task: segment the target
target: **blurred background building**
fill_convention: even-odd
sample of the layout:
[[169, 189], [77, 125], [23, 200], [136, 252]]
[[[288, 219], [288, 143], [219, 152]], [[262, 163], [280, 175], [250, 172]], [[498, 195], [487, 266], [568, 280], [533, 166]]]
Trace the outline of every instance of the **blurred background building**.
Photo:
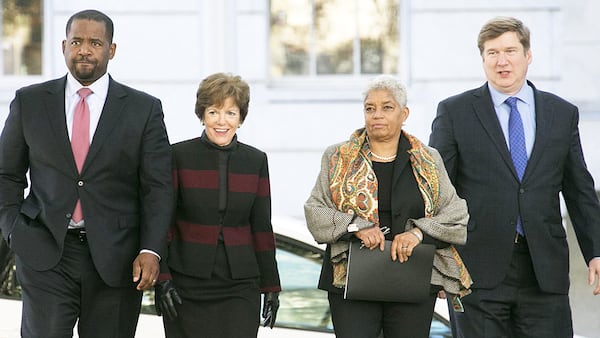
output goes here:
[[[600, 2], [592, 0], [459, 0], [455, 1], [431, 0], [152, 0], [137, 1], [116, 0], [2, 0], [0, 32], [0, 128], [4, 123], [14, 91], [22, 86], [61, 76], [67, 72], [60, 47], [68, 17], [78, 10], [93, 8], [103, 11], [115, 21], [116, 57], [109, 63], [109, 71], [117, 80], [155, 95], [162, 100], [171, 143], [200, 135], [202, 128], [194, 113], [195, 94], [200, 80], [213, 72], [225, 71], [241, 75], [252, 86], [249, 116], [239, 132], [239, 140], [265, 150], [269, 156], [274, 214], [303, 217], [302, 206], [309, 194], [319, 170], [321, 153], [328, 145], [347, 139], [350, 133], [362, 125], [362, 87], [374, 74], [391, 73], [403, 79], [408, 88], [410, 113], [405, 129], [427, 142], [437, 103], [446, 97], [483, 84], [485, 80], [476, 40], [479, 29], [491, 17], [503, 15], [519, 17], [531, 29], [533, 60], [528, 76], [539, 89], [554, 92], [579, 106], [581, 138], [588, 166], [596, 181], [600, 180], [600, 100], [600, 63], [595, 59], [600, 52]], [[572, 236], [572, 299], [576, 332], [594, 338], [600, 330], [597, 312], [600, 308], [600, 297], [592, 297], [585, 278], [585, 266]]]

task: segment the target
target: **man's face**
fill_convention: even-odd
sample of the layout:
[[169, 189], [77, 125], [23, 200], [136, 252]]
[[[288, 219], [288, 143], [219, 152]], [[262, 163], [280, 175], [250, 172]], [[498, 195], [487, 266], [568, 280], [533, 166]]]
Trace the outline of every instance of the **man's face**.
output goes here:
[[70, 72], [82, 85], [86, 86], [91, 84], [107, 72], [108, 61], [114, 57], [116, 45], [108, 41], [106, 34], [106, 28], [103, 22], [82, 19], [84, 20], [74, 20], [72, 23], [66, 39], [62, 43], [62, 49], [66, 64]]
[[525, 51], [520, 41], [516, 32], [507, 32], [494, 39], [488, 40], [483, 44], [484, 48], [482, 55], [484, 71], [488, 82], [497, 90], [505, 94], [512, 95], [516, 94], [526, 81], [527, 69], [532, 60], [531, 51], [529, 50]]

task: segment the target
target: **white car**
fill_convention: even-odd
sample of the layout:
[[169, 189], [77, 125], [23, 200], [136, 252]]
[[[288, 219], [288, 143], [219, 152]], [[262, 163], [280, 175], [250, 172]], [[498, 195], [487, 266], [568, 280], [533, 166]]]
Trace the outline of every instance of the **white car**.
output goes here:
[[[277, 250], [276, 254], [282, 286], [282, 290], [279, 297], [280, 307], [277, 315], [276, 326], [273, 330], [261, 328], [258, 336], [262, 338], [275, 337], [302, 337], [307, 338], [316, 337], [334, 337], [333, 328], [326, 292], [317, 288], [325, 246], [316, 243], [307, 228], [304, 219], [287, 217], [273, 217], [272, 222], [274, 231], [276, 235]], [[430, 337], [441, 338], [452, 337], [448, 319], [448, 313], [445, 301], [439, 299], [433, 318], [431, 326]]]

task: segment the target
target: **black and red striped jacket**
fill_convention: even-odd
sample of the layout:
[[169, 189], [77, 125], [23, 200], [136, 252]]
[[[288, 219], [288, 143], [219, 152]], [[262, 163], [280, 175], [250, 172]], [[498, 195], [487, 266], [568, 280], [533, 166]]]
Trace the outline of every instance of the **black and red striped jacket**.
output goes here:
[[[160, 279], [169, 279], [169, 269], [200, 278], [209, 278], [213, 269], [217, 245], [220, 235], [225, 246], [232, 277], [236, 279], [251, 278], [260, 278], [259, 286], [262, 292], [276, 292], [281, 290], [275, 254], [275, 241], [271, 221], [271, 209], [270, 188], [267, 157], [265, 153], [248, 145], [239, 142], [234, 138], [232, 144], [224, 149], [211, 144], [204, 135], [201, 137], [177, 143], [172, 146], [173, 160], [173, 180], [176, 194], [175, 215], [169, 231], [167, 266], [163, 264]], [[228, 155], [226, 205], [224, 212], [219, 212], [219, 159], [223, 157], [225, 151]]]

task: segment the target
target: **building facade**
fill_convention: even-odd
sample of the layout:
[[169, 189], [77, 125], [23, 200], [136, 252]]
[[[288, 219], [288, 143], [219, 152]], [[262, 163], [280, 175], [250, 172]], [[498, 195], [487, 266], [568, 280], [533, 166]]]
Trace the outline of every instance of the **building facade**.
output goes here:
[[[65, 75], [66, 69], [61, 50], [67, 18], [78, 10], [93, 8], [103, 11], [115, 21], [116, 57], [109, 63], [109, 72], [117, 80], [155, 95], [163, 101], [167, 127], [172, 143], [199, 135], [203, 128], [194, 113], [195, 94], [201, 79], [210, 74], [222, 71], [240, 74], [251, 86], [251, 100], [248, 118], [239, 131], [239, 140], [265, 150], [269, 156], [274, 213], [301, 216], [303, 205], [317, 176], [322, 151], [329, 145], [347, 139], [351, 132], [362, 125], [362, 90], [367, 80], [377, 73], [393, 73], [403, 79], [408, 89], [408, 103], [411, 110], [405, 129], [427, 142], [437, 103], [446, 97], [483, 84], [485, 79], [476, 42], [479, 29], [488, 19], [500, 15], [517, 16], [531, 29], [533, 60], [528, 78], [540, 89], [554, 92], [579, 106], [581, 138], [588, 165], [596, 181], [600, 180], [600, 139], [595, 135], [600, 128], [600, 65], [594, 58], [600, 53], [600, 25], [596, 18], [600, 10], [600, 2], [589, 0], [570, 1], [564, 0], [445, 1], [441, 0], [152, 0], [139, 1], [117, 0], [0, 0], [3, 5], [0, 66], [0, 128], [6, 118], [10, 101], [18, 87]], [[584, 324], [592, 327], [597, 333], [600, 322]], [[575, 316], [576, 326], [585, 318], [584, 314]], [[591, 304], [598, 308], [600, 299]]]

